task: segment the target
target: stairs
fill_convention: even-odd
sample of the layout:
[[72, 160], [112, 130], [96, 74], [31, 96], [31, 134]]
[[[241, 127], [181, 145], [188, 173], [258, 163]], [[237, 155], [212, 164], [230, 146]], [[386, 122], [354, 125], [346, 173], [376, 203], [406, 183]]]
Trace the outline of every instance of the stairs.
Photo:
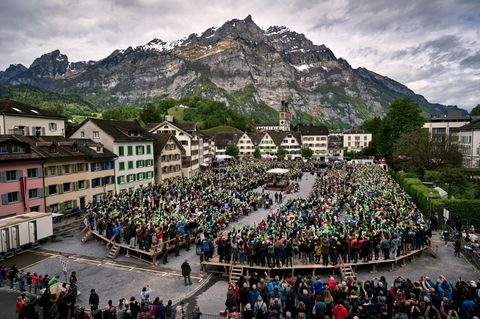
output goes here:
[[81, 241], [83, 242], [81, 243], [84, 243], [92, 236], [89, 228], [87, 227], [85, 228], [84, 228], [82, 232], [84, 233]]
[[107, 255], [107, 257], [111, 259], [115, 259], [118, 255], [120, 251], [121, 247], [117, 245], [114, 244], [110, 249]]
[[339, 267], [342, 278], [342, 279], [346, 280], [349, 276], [351, 278], [356, 279], [356, 275], [351, 265], [345, 265], [341, 257], [340, 256], [338, 260], [339, 262]]
[[237, 282], [243, 274], [243, 266], [239, 265], [236, 265], [232, 264], [230, 268], [230, 271], [229, 282]]

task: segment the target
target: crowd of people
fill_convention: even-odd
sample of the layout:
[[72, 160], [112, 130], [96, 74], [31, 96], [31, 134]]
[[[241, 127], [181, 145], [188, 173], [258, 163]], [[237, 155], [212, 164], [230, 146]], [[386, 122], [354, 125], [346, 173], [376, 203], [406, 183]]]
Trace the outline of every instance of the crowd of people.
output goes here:
[[256, 272], [246, 281], [242, 276], [238, 282], [229, 284], [225, 303], [229, 318], [260, 319], [325, 319], [329, 318], [342, 319], [385, 319], [389, 318], [402, 319], [418, 319], [422, 318], [441, 319], [467, 319], [476, 318], [480, 313], [480, 281], [463, 281], [460, 277], [454, 284], [450, 282], [443, 276], [432, 279], [427, 276], [422, 276], [417, 281], [397, 276], [392, 283], [388, 283], [384, 276], [370, 280], [358, 281], [350, 278], [344, 281], [338, 281], [333, 277], [323, 279], [319, 276], [274, 278], [270, 278], [266, 275], [262, 279]]
[[308, 198], [298, 198], [287, 202], [256, 225], [249, 225], [235, 229], [224, 236], [220, 235], [218, 252], [220, 256], [220, 261], [233, 259], [235, 263], [274, 267], [290, 266], [297, 263], [337, 264], [340, 257], [345, 262], [353, 262], [395, 258], [412, 250], [420, 249], [430, 244], [432, 232], [419, 210], [409, 197], [387, 173], [378, 165], [357, 165], [336, 169], [330, 168], [319, 173], [311, 194]]

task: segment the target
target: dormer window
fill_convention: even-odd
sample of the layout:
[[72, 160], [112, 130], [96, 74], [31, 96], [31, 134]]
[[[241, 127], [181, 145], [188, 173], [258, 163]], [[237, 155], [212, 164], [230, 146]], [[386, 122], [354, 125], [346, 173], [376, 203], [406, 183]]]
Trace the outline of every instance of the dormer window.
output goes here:
[[55, 144], [51, 144], [53, 145], [50, 145], [48, 149], [49, 153], [57, 153], [57, 146]]
[[103, 147], [101, 146], [97, 146], [96, 148], [96, 152], [99, 153], [103, 153]]
[[7, 145], [3, 144], [1, 145], [0, 146], [0, 154], [7, 154], [8, 152]]
[[12, 148], [12, 153], [26, 153], [26, 148], [24, 146], [18, 145], [13, 145]]
[[77, 144], [73, 143], [75, 144], [72, 144], [71, 149], [72, 152], [77, 152], [78, 151], [78, 147]]

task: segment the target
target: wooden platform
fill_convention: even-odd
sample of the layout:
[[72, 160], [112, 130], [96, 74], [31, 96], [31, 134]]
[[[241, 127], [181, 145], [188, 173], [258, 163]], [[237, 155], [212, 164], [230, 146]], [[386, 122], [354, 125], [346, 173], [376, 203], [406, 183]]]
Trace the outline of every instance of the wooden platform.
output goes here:
[[[246, 261], [242, 266], [238, 262], [234, 264], [225, 262], [219, 262], [219, 256], [217, 255], [207, 261], [202, 262], [202, 270], [207, 272], [220, 274], [228, 278], [232, 278], [232, 271], [237, 272], [239, 268], [242, 268], [242, 275], [249, 278], [251, 272], [267, 273], [270, 278], [271, 273], [282, 272], [286, 273], [289, 272], [293, 277], [297, 273], [304, 273], [308, 270], [313, 276], [318, 272], [330, 271], [333, 273], [337, 272], [342, 273], [340, 267], [340, 262], [336, 265], [330, 264], [327, 266], [320, 264], [312, 264], [310, 263], [304, 264], [299, 260], [295, 261], [293, 266], [272, 267], [257, 265], [250, 266]], [[394, 266], [399, 264], [404, 265], [408, 261], [413, 260], [415, 256], [430, 248], [431, 247], [425, 247], [422, 249], [409, 251], [409, 252], [394, 259], [390, 259], [386, 260], [382, 258], [367, 262], [359, 261], [356, 263], [344, 263], [343, 266], [351, 267], [353, 269], [360, 267], [371, 267], [371, 272], [376, 272], [376, 267], [379, 266], [389, 265], [393, 271]]]

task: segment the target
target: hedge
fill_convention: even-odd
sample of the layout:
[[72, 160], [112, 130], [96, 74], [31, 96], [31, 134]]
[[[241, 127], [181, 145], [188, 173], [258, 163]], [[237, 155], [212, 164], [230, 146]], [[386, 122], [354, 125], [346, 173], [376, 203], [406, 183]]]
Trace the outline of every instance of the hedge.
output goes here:
[[440, 221], [443, 222], [443, 210], [444, 208], [448, 209], [450, 218], [455, 216], [463, 219], [463, 226], [469, 226], [474, 225], [476, 229], [480, 229], [480, 200], [450, 199], [441, 199], [437, 191], [424, 185], [420, 179], [413, 173], [397, 172], [391, 171], [391, 173], [395, 179], [410, 196], [419, 208], [424, 212], [428, 212], [428, 197], [430, 192], [432, 192], [432, 200], [431, 205], [432, 211], [436, 213]]

